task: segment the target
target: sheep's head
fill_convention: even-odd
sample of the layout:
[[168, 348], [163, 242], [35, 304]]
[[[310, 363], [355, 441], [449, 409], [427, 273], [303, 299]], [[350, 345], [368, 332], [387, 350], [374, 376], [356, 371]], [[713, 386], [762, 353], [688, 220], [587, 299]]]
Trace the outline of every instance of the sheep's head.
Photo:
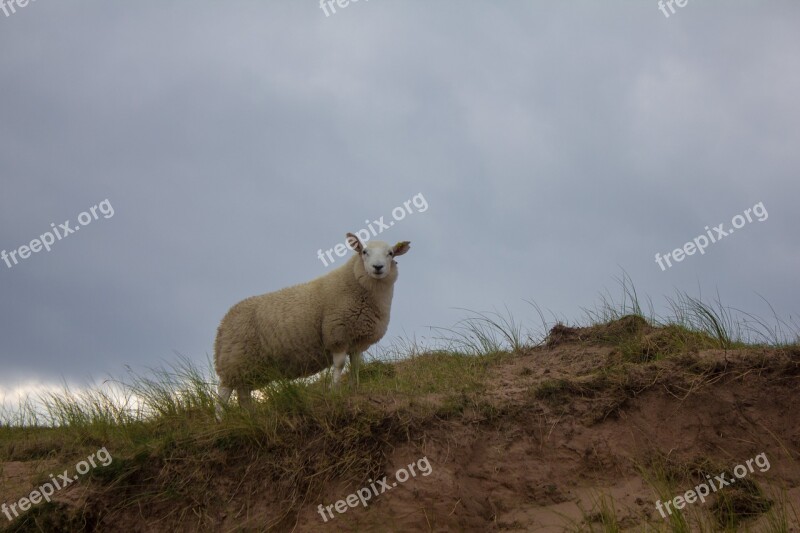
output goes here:
[[347, 233], [347, 243], [360, 257], [367, 275], [374, 279], [383, 279], [395, 273], [396, 264], [395, 257], [405, 254], [410, 248], [410, 241], [405, 241], [399, 242], [393, 246], [383, 241], [370, 241], [366, 244], [362, 243], [357, 236], [351, 233]]

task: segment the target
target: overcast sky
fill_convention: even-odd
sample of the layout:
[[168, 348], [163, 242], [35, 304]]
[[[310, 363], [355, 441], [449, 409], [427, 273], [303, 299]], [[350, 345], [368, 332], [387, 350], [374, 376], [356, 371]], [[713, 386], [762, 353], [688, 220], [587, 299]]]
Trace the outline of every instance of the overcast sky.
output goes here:
[[[0, 249], [18, 254], [0, 262], [0, 396], [22, 385], [83, 382], [173, 361], [176, 351], [202, 363], [210, 355], [219, 319], [239, 299], [308, 280], [341, 265], [343, 257], [327, 268], [317, 255], [380, 217], [395, 223], [375, 238], [413, 243], [401, 262], [387, 342], [396, 337], [430, 337], [429, 326], [450, 326], [465, 315], [458, 308], [486, 311], [508, 307], [518, 320], [538, 321], [525, 299], [575, 321], [605, 288], [615, 294], [622, 267], [659, 308], [676, 289], [713, 296], [718, 290], [724, 303], [767, 317], [772, 316], [761, 295], [787, 320], [798, 313], [800, 158], [800, 2], [690, 1], [665, 17], [656, 0], [601, 2], [366, 1], [321, 9], [316, 0], [286, 1], [59, 2], [39, 0], [0, 18]], [[740, 229], [662, 269], [655, 260], [723, 223], [727, 233], [736, 214]], [[88, 224], [30, 256], [19, 249], [65, 222], [74, 229], [82, 212]]]

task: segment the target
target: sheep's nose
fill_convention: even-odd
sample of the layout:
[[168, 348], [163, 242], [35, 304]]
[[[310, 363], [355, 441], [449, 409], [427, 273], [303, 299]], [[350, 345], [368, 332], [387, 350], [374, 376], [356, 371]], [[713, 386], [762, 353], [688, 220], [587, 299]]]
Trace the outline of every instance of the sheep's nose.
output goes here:
[[376, 272], [380, 272], [383, 268], [383, 265], [373, 265], [373, 267]]

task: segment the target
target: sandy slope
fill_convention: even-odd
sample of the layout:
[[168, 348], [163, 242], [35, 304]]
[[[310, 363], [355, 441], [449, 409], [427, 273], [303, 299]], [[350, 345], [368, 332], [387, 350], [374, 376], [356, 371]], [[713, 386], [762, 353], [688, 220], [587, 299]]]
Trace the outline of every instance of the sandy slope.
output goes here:
[[[551, 337], [551, 345], [509, 355], [488, 368], [488, 385], [480, 397], [465, 397], [463, 405], [451, 414], [425, 418], [404, 440], [379, 443], [386, 458], [383, 471], [391, 482], [395, 471], [427, 456], [432, 471], [427, 476], [417, 475], [357, 507], [324, 521], [318, 512], [318, 504], [330, 505], [363, 487], [364, 483], [332, 480], [323, 487], [321, 493], [285, 518], [275, 530], [314, 531], [565, 531], [602, 531], [602, 501], [624, 530], [642, 531], [647, 525], [664, 528], [667, 523], [656, 510], [658, 471], [671, 480], [674, 497], [702, 481], [702, 473], [719, 474], [764, 452], [771, 468], [747, 475], [762, 491], [761, 502], [793, 502], [796, 511], [788, 510], [788, 531], [800, 531], [796, 519], [800, 509], [800, 420], [796, 411], [800, 398], [800, 356], [799, 352], [749, 348], [735, 351], [708, 350], [648, 363], [633, 364], [604, 372], [620, 356], [614, 348], [593, 342], [576, 329]], [[244, 502], [242, 465], [220, 469], [212, 489], [220, 493], [203, 495], [218, 531], [259, 530], [282, 509], [269, 480], [250, 481]], [[84, 512], [96, 514], [92, 527], [99, 530], [168, 531], [193, 529], [165, 507], [113, 511], [114, 495], [108, 491], [89, 497]], [[16, 462], [2, 465], [2, 498], [8, 499], [42, 472], [43, 464]], [[714, 497], [704, 504], [694, 503], [684, 510], [689, 520], [713, 524]], [[742, 513], [749, 503], [751, 485], [744, 482], [723, 490]], [[388, 413], [399, 409], [390, 396], [365, 399]], [[767, 517], [761, 511], [741, 525], [755, 531], [767, 526]], [[78, 508], [86, 501], [75, 497], [75, 488], [58, 495]], [[440, 402], [435, 394], [418, 398], [419, 404]], [[233, 464], [231, 458], [219, 457], [220, 463]]]

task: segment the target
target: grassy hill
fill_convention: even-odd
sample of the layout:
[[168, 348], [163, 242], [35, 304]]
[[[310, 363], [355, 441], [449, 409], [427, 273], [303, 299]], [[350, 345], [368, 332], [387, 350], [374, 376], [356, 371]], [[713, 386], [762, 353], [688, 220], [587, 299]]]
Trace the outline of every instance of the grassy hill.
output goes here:
[[[220, 424], [214, 420], [211, 374], [182, 359], [172, 368], [129, 379], [114, 389], [48, 396], [44, 414], [22, 413], [0, 427], [0, 503], [15, 504], [19, 517], [0, 514], [0, 530], [23, 531], [753, 531], [800, 531], [800, 426], [795, 410], [800, 403], [800, 347], [765, 327], [756, 340], [744, 341], [731, 314], [684, 296], [672, 301], [675, 313], [668, 321], [644, 317], [633, 292], [623, 306], [605, 305], [580, 327], [556, 323], [542, 339], [524, 338], [520, 324], [500, 315], [475, 314], [451, 331], [449, 349], [428, 350], [408, 342], [394, 350], [395, 360], [376, 360], [363, 366], [359, 390], [327, 391], [325, 382], [275, 384], [250, 413], [231, 406]], [[18, 501], [64, 473], [79, 478], [23, 512]], [[704, 483], [710, 494], [690, 503], [687, 491], [702, 492]], [[100, 462], [102, 448], [114, 460]]]

